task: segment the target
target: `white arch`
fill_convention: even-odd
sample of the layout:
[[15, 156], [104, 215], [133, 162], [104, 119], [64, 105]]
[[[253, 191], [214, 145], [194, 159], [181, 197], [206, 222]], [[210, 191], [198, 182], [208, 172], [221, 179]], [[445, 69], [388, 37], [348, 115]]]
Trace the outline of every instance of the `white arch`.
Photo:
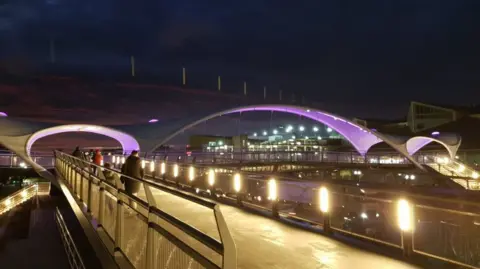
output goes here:
[[63, 125], [52, 127], [37, 131], [30, 136], [27, 141], [25, 145], [26, 152], [30, 157], [30, 151], [33, 144], [39, 139], [52, 135], [61, 133], [72, 132], [85, 132], [99, 134], [107, 136], [112, 138], [116, 140], [120, 143], [122, 147], [124, 152], [130, 152], [134, 150], [139, 150], [140, 148], [138, 141], [132, 136], [126, 133], [110, 128], [102, 126], [97, 125], [85, 124], [70, 124], [66, 125]]
[[417, 136], [409, 139], [408, 139], [406, 143], [406, 147], [408, 154], [413, 155], [419, 150], [432, 142], [436, 142], [443, 146], [445, 148], [446, 148], [449, 154], [451, 159], [455, 158], [456, 152], [458, 148], [458, 145], [455, 146], [449, 145], [441, 140], [435, 138], [423, 136]]
[[374, 145], [381, 142], [385, 142], [403, 155], [419, 168], [423, 169], [420, 164], [413, 159], [403, 148], [401, 145], [393, 141], [387, 137], [379, 133], [339, 116], [334, 115], [320, 110], [306, 107], [287, 105], [254, 105], [250, 106], [245, 106], [222, 111], [206, 116], [179, 129], [167, 136], [158, 140], [160, 140], [150, 151], [154, 150], [158, 147], [164, 144], [174, 137], [188, 129], [193, 127], [205, 121], [227, 114], [238, 113], [252, 111], [273, 111], [289, 113], [303, 116], [324, 124], [335, 130], [348, 140], [361, 155], [365, 155], [368, 150]]

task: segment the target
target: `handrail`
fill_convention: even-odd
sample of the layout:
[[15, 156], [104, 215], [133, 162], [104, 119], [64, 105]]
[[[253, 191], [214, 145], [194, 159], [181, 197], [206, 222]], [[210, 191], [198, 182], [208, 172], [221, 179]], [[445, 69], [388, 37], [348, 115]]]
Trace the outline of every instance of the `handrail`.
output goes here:
[[[88, 173], [88, 184], [95, 182], [107, 185], [115, 190], [112, 194], [117, 197], [118, 201], [117, 210], [123, 207], [122, 204], [126, 203], [123, 197], [131, 201], [128, 206], [142, 216], [148, 224], [150, 226], [157, 223], [150, 221], [150, 215], [156, 216], [182, 231], [187, 235], [194, 239], [223, 257], [225, 255], [225, 251], [222, 238], [231, 239], [231, 235], [226, 235], [225, 232], [229, 233], [227, 228], [224, 227], [220, 228], [219, 225], [226, 225], [224, 220], [219, 220], [217, 204], [215, 203], [193, 195], [147, 179], [134, 178], [120, 173], [116, 170], [103, 167], [61, 152], [54, 151], [56, 158], [61, 160], [72, 169], [78, 173]], [[212, 237], [198, 230], [192, 226], [171, 215], [156, 207], [156, 202], [150, 200], [153, 199], [150, 188], [154, 188], [184, 199], [207, 208], [212, 209], [212, 213], [215, 217], [217, 228], [219, 232], [221, 240], [219, 241]], [[147, 202], [135, 196], [128, 193], [116, 183], [112, 185], [112, 183], [104, 180], [92, 172], [94, 169], [98, 171], [109, 171], [120, 176], [120, 177], [138, 182], [144, 185]], [[233, 259], [234, 262], [226, 262], [222, 259], [224, 264], [230, 265], [222, 268], [236, 268], [236, 253], [234, 244], [229, 243], [229, 252], [234, 251], [234, 254], [229, 253], [229, 259]], [[121, 240], [122, 228], [117, 227], [115, 231], [115, 241], [118, 237], [119, 242], [114, 244], [121, 246]], [[132, 202], [139, 204], [148, 210], [137, 210], [135, 205]], [[122, 221], [123, 211], [117, 213], [117, 222]], [[80, 193], [79, 198], [83, 197], [83, 187], [79, 188]], [[56, 167], [61, 170], [65, 168]], [[90, 199], [90, 193], [87, 198]], [[145, 215], [147, 212], [151, 214]], [[116, 225], [124, 225], [120, 223]]]
[[16, 206], [28, 200], [37, 194], [37, 188], [38, 188], [36, 184], [32, 184], [17, 191], [0, 200], [0, 215], [10, 210]]
[[69, 262], [72, 269], [86, 269], [82, 258], [70, 233], [62, 215], [58, 207], [56, 207], [55, 214], [56, 223], [58, 228], [61, 235], [62, 241], [64, 245], [65, 251], [68, 257]]

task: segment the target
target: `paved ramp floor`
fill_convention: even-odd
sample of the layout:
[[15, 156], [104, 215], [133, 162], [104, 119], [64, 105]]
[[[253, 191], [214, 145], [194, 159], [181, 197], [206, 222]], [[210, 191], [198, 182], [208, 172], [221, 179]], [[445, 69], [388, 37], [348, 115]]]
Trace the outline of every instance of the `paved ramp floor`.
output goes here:
[[[361, 269], [380, 268], [384, 269], [401, 268], [419, 268], [407, 263], [352, 247], [317, 233], [311, 232], [265, 217], [260, 216], [232, 206], [222, 205], [221, 209], [237, 247], [238, 269], [261, 269], [300, 268], [310, 269], [331, 268], [348, 268]], [[183, 199], [159, 190], [152, 190], [157, 202], [157, 207], [171, 214], [213, 237], [218, 238], [213, 211]]]

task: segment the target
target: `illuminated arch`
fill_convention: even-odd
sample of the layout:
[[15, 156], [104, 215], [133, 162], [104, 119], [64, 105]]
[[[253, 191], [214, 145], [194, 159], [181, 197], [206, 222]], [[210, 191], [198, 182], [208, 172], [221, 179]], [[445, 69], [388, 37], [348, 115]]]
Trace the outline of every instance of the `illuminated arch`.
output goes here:
[[205, 121], [224, 115], [235, 113], [254, 111], [275, 111], [299, 115], [323, 123], [337, 132], [350, 142], [353, 146], [361, 155], [365, 155], [368, 150], [374, 145], [381, 142], [385, 142], [399, 152], [417, 166], [421, 168], [421, 165], [419, 164], [406, 152], [402, 146], [384, 135], [357, 124], [342, 117], [338, 116], [316, 109], [306, 107], [287, 105], [253, 105], [221, 111], [207, 116], [184, 126], [163, 138], [159, 139], [160, 140], [150, 151], [154, 150], [179, 134]]
[[422, 148], [431, 143], [431, 142], [435, 142], [441, 145], [445, 148], [446, 148], [449, 154], [451, 159], [455, 158], [460, 142], [459, 143], [458, 141], [456, 145], [450, 145], [440, 139], [438, 139], [431, 137], [421, 136], [418, 136], [408, 139], [406, 143], [406, 147], [408, 154], [413, 155]]
[[114, 129], [102, 126], [97, 125], [83, 124], [71, 124], [67, 125], [63, 125], [52, 127], [37, 131], [30, 136], [27, 141], [25, 145], [26, 152], [30, 157], [30, 151], [33, 144], [39, 139], [52, 135], [69, 132], [82, 132], [93, 133], [107, 136], [112, 138], [116, 140], [120, 143], [122, 147], [124, 152], [130, 152], [134, 150], [139, 150], [140, 148], [138, 141], [132, 136], [124, 132], [119, 131]]

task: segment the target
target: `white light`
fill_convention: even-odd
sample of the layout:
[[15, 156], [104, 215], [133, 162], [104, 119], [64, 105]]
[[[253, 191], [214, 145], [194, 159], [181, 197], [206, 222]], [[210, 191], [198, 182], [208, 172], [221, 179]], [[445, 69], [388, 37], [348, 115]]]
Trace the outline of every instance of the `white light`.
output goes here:
[[27, 168], [27, 166], [25, 162], [22, 162], [18, 165], [23, 168]]
[[115, 163], [116, 159], [116, 156], [112, 156], [112, 163]]
[[189, 180], [192, 181], [194, 180], [195, 176], [195, 168], [192, 166], [190, 166], [189, 169]]
[[328, 134], [329, 133], [333, 131], [332, 130], [329, 126], [327, 129]]
[[264, 130], [262, 134], [264, 135], [262, 136], [264, 136], [268, 135], [267, 134], [266, 130], [265, 132]]
[[380, 216], [380, 214], [378, 213], [376, 213], [376, 217], [379, 218]]
[[286, 132], [288, 133], [292, 131], [293, 128], [290, 124], [288, 127], [287, 125]]
[[122, 156], [121, 161], [122, 164], [126, 163], [125, 162], [125, 158], [126, 157]]
[[150, 161], [150, 172], [154, 172], [155, 168], [155, 163], [152, 159], [152, 161]]
[[142, 170], [143, 169], [145, 168], [145, 160], [142, 160], [141, 163]]
[[275, 179], [274, 180], [273, 178], [268, 181], [268, 200], [275, 201], [273, 200], [277, 200], [277, 185]]
[[294, 139], [297, 137], [294, 135], [293, 134], [291, 138]]
[[300, 126], [299, 129], [300, 132], [302, 132], [306, 129], [305, 128], [304, 126]]
[[175, 178], [178, 177], [179, 172], [179, 168], [178, 164], [175, 164], [173, 168], [173, 175]]
[[10, 206], [11, 202], [11, 200], [10, 199], [6, 199], [5, 202], [4, 202], [7, 207]]
[[219, 141], [218, 144], [218, 145], [222, 146], [223, 145], [223, 141]]
[[455, 159], [459, 159], [459, 158], [458, 154], [456, 157], [455, 155]]
[[458, 172], [463, 172], [465, 170], [465, 166], [463, 165], [459, 165], [458, 170]]
[[318, 140], [322, 140], [322, 137], [320, 136], [317, 137]]
[[100, 163], [101, 166], [105, 165], [104, 164], [104, 160], [102, 159]]
[[307, 136], [305, 136], [305, 139], [309, 139], [309, 137]]
[[363, 193], [365, 193], [365, 190], [361, 189], [359, 190]]
[[26, 190], [25, 190], [21, 192], [21, 196], [24, 198], [28, 197], [27, 196], [27, 194]]
[[405, 177], [404, 175], [405, 179], [409, 180], [408, 179], [410, 178], [409, 175], [405, 175]]
[[360, 217], [363, 219], [368, 219], [368, 215], [365, 213], [361, 213]]
[[415, 180], [416, 176], [414, 175], [410, 175], [410, 179], [413, 180]]
[[237, 192], [240, 192], [241, 188], [241, 177], [239, 173], [236, 173], [234, 176], [233, 180], [234, 182], [233, 181], [234, 186], [234, 190]]
[[166, 166], [165, 162], [162, 162], [160, 166], [160, 170], [162, 176], [163, 175], [166, 173]]
[[403, 231], [407, 231], [411, 230], [412, 226], [412, 210], [410, 205], [408, 201], [403, 199], [402, 199], [398, 201], [397, 209], [398, 221], [399, 228]]
[[327, 188], [323, 187], [321, 187], [319, 191], [320, 204], [320, 208], [321, 212], [326, 213], [329, 211], [329, 196]]
[[260, 203], [262, 201], [262, 197], [260, 196], [258, 196], [257, 199]]
[[313, 127], [313, 131], [316, 132], [320, 131], [319, 130], [318, 127]]
[[252, 136], [255, 136], [256, 138], [257, 134], [256, 132], [252, 134], [254, 135]]
[[274, 136], [275, 135], [279, 133], [278, 132], [275, 128], [273, 131]]
[[121, 161], [120, 157], [119, 156], [116, 160], [116, 164], [119, 165]]
[[215, 182], [215, 173], [214, 169], [209, 169], [208, 176], [208, 184], [211, 186], [213, 186]]
[[474, 171], [472, 174], [472, 178], [474, 179], [478, 179], [479, 177], [479, 176], [478, 172]]

